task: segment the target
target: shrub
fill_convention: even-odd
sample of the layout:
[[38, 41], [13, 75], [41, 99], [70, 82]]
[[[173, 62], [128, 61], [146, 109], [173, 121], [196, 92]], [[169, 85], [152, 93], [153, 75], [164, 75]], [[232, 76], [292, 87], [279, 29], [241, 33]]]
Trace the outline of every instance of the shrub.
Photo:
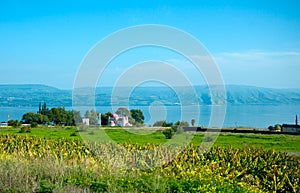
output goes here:
[[175, 133], [180, 134], [184, 132], [184, 130], [182, 126], [180, 125], [173, 125], [171, 128]]
[[20, 127], [22, 125], [20, 121], [18, 120], [9, 120], [8, 122], [8, 126], [10, 126], [15, 127], [13, 128]]
[[31, 133], [31, 126], [25, 126], [21, 127], [21, 128], [19, 132], [20, 133]]
[[79, 133], [80, 132], [86, 132], [88, 130], [89, 126], [83, 123], [81, 123], [77, 125]]
[[174, 137], [175, 131], [174, 133], [173, 129], [166, 129], [161, 132], [165, 135], [166, 139], [172, 139], [173, 135]]
[[32, 127], [30, 128], [36, 128], [38, 125], [39, 124], [35, 122], [31, 122], [30, 126]]

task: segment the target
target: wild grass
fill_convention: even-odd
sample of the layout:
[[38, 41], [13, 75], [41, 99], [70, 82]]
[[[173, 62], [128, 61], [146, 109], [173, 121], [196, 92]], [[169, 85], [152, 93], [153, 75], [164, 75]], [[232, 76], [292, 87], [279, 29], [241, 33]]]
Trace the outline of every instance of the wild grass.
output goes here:
[[[229, 147], [214, 147], [207, 152], [202, 146], [189, 145], [185, 146], [184, 150], [175, 157], [171, 156], [179, 149], [175, 147], [164, 146], [160, 147], [154, 144], [136, 145], [130, 143], [122, 144], [124, 148], [119, 149], [120, 145], [114, 145], [110, 143], [95, 144], [91, 150], [83, 141], [76, 139], [46, 139], [38, 137], [7, 134], [0, 136], [0, 192], [275, 192], [299, 192], [300, 160], [284, 153], [278, 153], [274, 151], [266, 151], [262, 149], [247, 147], [237, 149]], [[129, 167], [118, 167], [121, 163], [127, 163]], [[160, 163], [160, 159], [166, 161]]]

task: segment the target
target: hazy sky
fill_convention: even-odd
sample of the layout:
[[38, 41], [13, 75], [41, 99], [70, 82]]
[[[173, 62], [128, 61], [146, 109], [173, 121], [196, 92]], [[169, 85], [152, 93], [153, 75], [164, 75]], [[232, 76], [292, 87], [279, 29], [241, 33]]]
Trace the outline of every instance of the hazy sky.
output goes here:
[[[262, 0], [220, 1], [207, 0], [183, 1], [172, 0], [168, 1], [128, 1], [83, 1], [58, 1], [54, 0], [32, 1], [0, 1], [0, 84], [9, 84], [32, 83], [45, 84], [62, 88], [72, 88], [78, 70], [81, 62], [90, 49], [99, 41], [115, 31], [131, 26], [145, 24], [160, 24], [172, 26], [187, 32], [198, 39], [210, 52], [218, 65], [226, 84], [239, 84], [278, 88], [300, 88], [300, 0], [292, 1], [288, 0], [280, 1], [273, 0], [267, 1]], [[131, 64], [139, 59], [149, 59], [153, 56], [157, 57], [158, 51], [149, 50], [145, 49], [142, 53], [142, 57], [132, 58], [134, 54], [128, 53], [127, 57], [118, 59], [109, 67], [101, 79], [103, 85], [113, 85], [114, 78]], [[170, 54], [162, 54], [160, 59], [179, 65], [186, 62]], [[186, 71], [193, 82], [197, 82], [198, 75], [187, 67]]]

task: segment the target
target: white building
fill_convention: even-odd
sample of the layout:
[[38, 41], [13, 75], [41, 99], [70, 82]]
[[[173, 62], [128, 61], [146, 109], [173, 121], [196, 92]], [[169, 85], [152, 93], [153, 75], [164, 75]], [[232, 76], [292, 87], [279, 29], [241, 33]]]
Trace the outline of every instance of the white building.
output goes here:
[[89, 126], [90, 125], [89, 122], [89, 118], [82, 118], [82, 122], [87, 125]]
[[133, 126], [129, 123], [129, 119], [128, 116], [119, 116], [116, 114], [114, 114], [110, 116], [108, 120], [108, 124], [111, 126]]
[[6, 122], [1, 122], [0, 125], [0, 127], [7, 127], [8, 125], [8, 123]]

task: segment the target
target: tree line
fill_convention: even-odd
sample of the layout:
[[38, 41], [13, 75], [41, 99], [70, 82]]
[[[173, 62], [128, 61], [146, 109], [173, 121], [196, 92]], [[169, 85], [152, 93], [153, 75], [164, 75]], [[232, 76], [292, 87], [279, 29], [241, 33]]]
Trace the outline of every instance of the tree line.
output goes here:
[[[66, 126], [74, 126], [79, 123], [82, 123], [82, 119], [80, 111], [72, 110], [67, 110], [63, 107], [56, 107], [49, 109], [45, 103], [40, 103], [37, 113], [30, 112], [23, 114], [21, 122], [17, 120], [9, 120], [8, 125], [17, 127], [22, 125], [22, 123], [26, 124], [30, 124], [34, 126], [40, 124], [46, 124]], [[144, 118], [143, 112], [139, 109], [133, 109], [129, 110], [122, 107], [117, 109], [116, 114], [120, 116], [128, 116], [129, 122], [130, 123], [135, 126], [144, 126]], [[99, 121], [99, 118], [101, 118], [101, 125], [105, 126], [109, 125], [109, 117], [113, 115], [113, 113], [109, 112], [104, 113], [99, 116], [100, 114], [93, 109], [91, 110], [87, 110], [84, 115], [85, 118], [89, 118], [90, 125], [98, 125]], [[175, 123], [169, 122], [165, 120], [162, 120], [154, 122], [153, 126], [168, 127], [172, 130], [172, 133], [174, 133], [178, 130], [179, 126], [181, 127], [185, 126], [189, 126], [189, 123], [185, 121], [179, 121]], [[195, 120], [191, 120], [192, 126], [195, 124]]]
[[[10, 120], [8, 125], [15, 126], [20, 126], [21, 123], [28, 124], [34, 124], [32, 125], [41, 124], [63, 125], [66, 126], [74, 126], [78, 123], [82, 123], [82, 118], [80, 112], [75, 110], [67, 110], [63, 107], [53, 108], [49, 109], [45, 103], [40, 103], [38, 111], [36, 113], [32, 112], [25, 113], [22, 117], [22, 122], [15, 120]], [[130, 124], [137, 126], [141, 126], [144, 125], [144, 116], [142, 111], [138, 109], [133, 109], [129, 110], [121, 107], [115, 113], [121, 116], [128, 116]], [[85, 118], [89, 118], [90, 125], [97, 125], [99, 120], [99, 113], [92, 109], [91, 111], [87, 110], [84, 115]], [[112, 116], [112, 112], [107, 112], [100, 115], [101, 121], [101, 125], [109, 125], [108, 121], [110, 116]]]
[[54, 108], [48, 109], [46, 103], [43, 103], [43, 106], [40, 102], [39, 107], [37, 113], [30, 112], [26, 113], [22, 116], [22, 122], [26, 124], [30, 124], [34, 123], [39, 124], [48, 124], [59, 125], [72, 126], [76, 125], [76, 122], [80, 122], [82, 121], [81, 116], [79, 111], [73, 110], [67, 110], [63, 107]]

